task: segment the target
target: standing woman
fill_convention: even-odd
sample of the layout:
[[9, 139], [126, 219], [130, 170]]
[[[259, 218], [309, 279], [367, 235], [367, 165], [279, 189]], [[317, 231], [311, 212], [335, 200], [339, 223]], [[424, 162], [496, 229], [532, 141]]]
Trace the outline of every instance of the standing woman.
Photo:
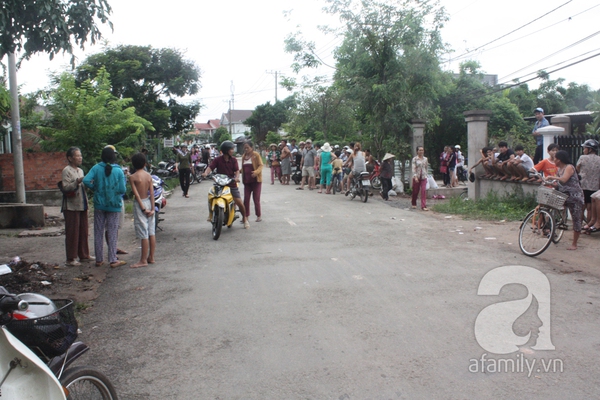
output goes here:
[[392, 180], [393, 172], [392, 161], [395, 156], [390, 153], [386, 153], [382, 161], [380, 172], [380, 178], [382, 186], [381, 192], [381, 196], [385, 201], [389, 200], [389, 192], [392, 188]]
[[332, 148], [328, 142], [327, 142], [322, 146], [322, 150], [319, 156], [320, 174], [321, 175], [320, 186], [318, 193], [322, 193], [323, 187], [326, 187], [326, 194], [331, 194], [332, 162], [336, 157], [331, 152]]
[[292, 171], [291, 168], [291, 152], [287, 145], [286, 141], [282, 139], [281, 146], [281, 163], [282, 185], [289, 185], [290, 177]]
[[415, 210], [417, 198], [420, 192], [421, 198], [421, 209], [424, 211], [428, 211], [426, 204], [426, 189], [427, 179], [428, 161], [426, 157], [424, 157], [424, 148], [421, 146], [417, 146], [417, 155], [412, 160], [412, 208]]
[[450, 183], [450, 177], [448, 167], [448, 146], [444, 146], [444, 150], [440, 155], [439, 160], [440, 158], [440, 173], [442, 173], [443, 177], [443, 183], [447, 188]]
[[261, 215], [260, 198], [262, 183], [262, 173], [263, 165], [262, 158], [258, 152], [254, 151], [252, 141], [247, 141], [244, 145], [244, 153], [242, 157], [242, 179], [244, 186], [244, 203], [247, 220], [249, 218], [250, 210], [250, 197], [252, 196], [255, 208], [255, 213], [257, 217], [256, 222], [260, 222], [262, 220]]
[[81, 264], [75, 259], [78, 257], [80, 261], [90, 261], [95, 259], [89, 255], [88, 238], [89, 231], [88, 226], [88, 201], [84, 186], [81, 184], [84, 178], [83, 170], [79, 168], [82, 163], [82, 155], [80, 149], [76, 147], [72, 147], [67, 150], [66, 155], [69, 164], [62, 170], [62, 191], [69, 193], [64, 195], [62, 210], [65, 221], [66, 266], [76, 266]]
[[277, 177], [281, 183], [280, 153], [276, 145], [277, 144], [273, 143], [269, 146], [270, 150], [268, 156], [268, 161], [270, 165], [271, 171], [271, 184], [274, 185], [274, 178]]
[[103, 250], [104, 232], [107, 231], [108, 243], [108, 259], [111, 267], [116, 267], [127, 264], [126, 262], [117, 260], [117, 239], [119, 220], [122, 209], [122, 196], [125, 192], [125, 176], [120, 166], [116, 164], [116, 160], [115, 151], [109, 147], [105, 147], [102, 151], [102, 161], [94, 166], [88, 173], [83, 180], [84, 185], [94, 191], [94, 240], [96, 259], [96, 266], [101, 266], [103, 263]]
[[579, 180], [575, 166], [572, 163], [567, 152], [562, 149], [555, 154], [555, 164], [558, 169], [557, 175], [548, 177], [548, 179], [556, 181], [555, 185], [558, 190], [569, 195], [564, 205], [569, 208], [573, 222], [573, 232], [574, 230], [572, 245], [566, 250], [576, 250], [578, 241], [582, 227], [582, 222], [584, 206], [584, 194], [579, 182]]

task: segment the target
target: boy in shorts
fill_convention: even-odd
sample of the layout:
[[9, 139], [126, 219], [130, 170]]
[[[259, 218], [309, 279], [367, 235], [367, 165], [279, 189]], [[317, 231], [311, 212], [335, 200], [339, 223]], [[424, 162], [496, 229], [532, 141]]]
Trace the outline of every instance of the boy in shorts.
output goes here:
[[134, 206], [134, 228], [137, 238], [141, 239], [141, 254], [139, 263], [131, 265], [131, 268], [137, 268], [146, 266], [154, 263], [154, 255], [156, 243], [155, 238], [155, 217], [153, 199], [154, 201], [154, 190], [151, 175], [143, 169], [146, 162], [146, 157], [141, 153], [137, 153], [132, 158], [132, 162], [135, 172], [129, 176], [130, 183], [135, 197]]

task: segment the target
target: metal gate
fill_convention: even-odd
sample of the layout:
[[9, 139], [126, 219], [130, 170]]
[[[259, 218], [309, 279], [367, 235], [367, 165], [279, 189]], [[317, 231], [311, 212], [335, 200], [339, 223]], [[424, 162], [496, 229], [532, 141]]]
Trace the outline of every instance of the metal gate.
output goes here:
[[579, 158], [583, 153], [582, 145], [586, 140], [590, 139], [594, 139], [600, 142], [600, 135], [595, 135], [587, 134], [581, 135], [577, 135], [563, 136], [554, 136], [554, 143], [558, 144], [561, 150], [565, 150], [569, 155], [572, 162], [576, 164]]

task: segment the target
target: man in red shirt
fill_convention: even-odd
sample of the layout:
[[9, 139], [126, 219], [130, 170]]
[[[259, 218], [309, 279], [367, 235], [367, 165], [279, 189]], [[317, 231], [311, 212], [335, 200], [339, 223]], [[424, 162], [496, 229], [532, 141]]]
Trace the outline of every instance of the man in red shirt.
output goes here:
[[218, 174], [223, 174], [233, 179], [229, 186], [234, 201], [241, 213], [243, 217], [244, 228], [249, 229], [249, 224], [246, 215], [246, 211], [237, 184], [241, 180], [239, 179], [240, 171], [237, 160], [234, 155], [234, 151], [235, 145], [230, 141], [224, 141], [221, 145], [221, 149], [222, 155], [217, 157], [212, 161], [203, 174], [203, 178], [213, 170], [217, 170]]

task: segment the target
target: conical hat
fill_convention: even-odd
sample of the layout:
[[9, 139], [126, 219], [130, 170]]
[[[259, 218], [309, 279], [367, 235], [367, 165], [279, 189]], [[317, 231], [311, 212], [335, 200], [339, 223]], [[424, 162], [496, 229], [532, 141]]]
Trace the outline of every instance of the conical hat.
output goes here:
[[390, 153], [386, 153], [383, 159], [383, 161], [387, 161], [386, 160], [396, 157], [394, 155]]

